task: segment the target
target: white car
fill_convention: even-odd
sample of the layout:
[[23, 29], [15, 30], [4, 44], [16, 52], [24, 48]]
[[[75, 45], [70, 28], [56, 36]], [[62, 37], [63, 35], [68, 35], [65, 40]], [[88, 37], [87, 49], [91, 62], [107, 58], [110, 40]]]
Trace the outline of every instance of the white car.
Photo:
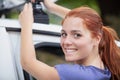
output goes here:
[[[0, 19], [0, 80], [33, 80], [32, 76], [31, 76], [27, 73], [24, 71], [23, 70], [20, 63], [20, 34], [21, 28], [18, 20], [6, 19]], [[56, 48], [57, 49], [60, 51], [58, 51], [59, 53], [62, 52], [60, 48], [60, 34], [61, 26], [58, 25], [48, 24], [34, 23], [33, 26], [33, 39], [35, 47], [35, 48], [40, 47], [51, 47], [52, 51], [54, 46], [54, 52]]]

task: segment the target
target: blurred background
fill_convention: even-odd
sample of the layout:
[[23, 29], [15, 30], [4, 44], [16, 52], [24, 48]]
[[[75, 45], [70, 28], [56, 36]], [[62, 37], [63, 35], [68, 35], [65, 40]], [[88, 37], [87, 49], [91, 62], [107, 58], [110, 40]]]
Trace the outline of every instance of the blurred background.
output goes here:
[[[120, 4], [119, 6], [120, 1], [118, 0], [52, 0], [56, 2], [55, 3], [60, 5], [71, 9], [81, 6], [86, 5], [96, 10], [101, 16], [103, 20], [104, 24], [105, 25], [113, 27], [117, 32], [120, 37], [120, 26], [119, 28], [120, 24]], [[2, 16], [3, 18], [2, 14], [4, 13], [6, 18], [17, 19], [18, 19], [18, 16], [20, 12], [21, 11], [24, 4], [25, 0], [0, 0], [0, 17]], [[61, 18], [53, 14], [51, 14], [48, 12], [47, 12], [49, 16], [50, 22], [50, 23], [57, 24], [61, 24], [61, 20], [62, 20]], [[3, 10], [4, 9], [6, 10]]]
[[[94, 9], [99, 13], [103, 20], [104, 25], [105, 25], [109, 26], [113, 28], [117, 31], [119, 38], [120, 36], [120, 3], [119, 5], [120, 1], [118, 0], [56, 0], [55, 3], [60, 5], [71, 9], [81, 6], [86, 5]], [[0, 0], [0, 16], [1, 18], [18, 19], [18, 16], [23, 7], [23, 6], [25, 2], [25, 0]], [[37, 48], [36, 50], [37, 58], [40, 60], [42, 60], [47, 63], [51, 65], [58, 64], [56, 63], [61, 63], [65, 62], [64, 60], [63, 53], [58, 51], [55, 51], [61, 54], [60, 55], [50, 54], [54, 52], [51, 52], [51, 50], [49, 50], [49, 47], [46, 51], [44, 48], [44, 50], [40, 48]], [[50, 13], [45, 10], [45, 12], [49, 15], [49, 19], [50, 23], [54, 24], [58, 24], [59, 26], [61, 23], [62, 18], [61, 20], [61, 18], [55, 15]]]

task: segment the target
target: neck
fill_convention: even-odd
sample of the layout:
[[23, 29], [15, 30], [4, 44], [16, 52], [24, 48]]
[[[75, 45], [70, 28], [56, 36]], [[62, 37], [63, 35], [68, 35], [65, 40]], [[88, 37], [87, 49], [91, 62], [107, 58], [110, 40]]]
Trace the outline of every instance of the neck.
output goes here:
[[87, 66], [94, 66], [101, 69], [104, 69], [104, 66], [103, 61], [102, 61], [100, 56], [99, 53], [94, 53], [93, 55], [93, 53], [88, 56], [90, 57], [86, 57], [86, 58], [76, 62], [77, 64], [81, 64]]

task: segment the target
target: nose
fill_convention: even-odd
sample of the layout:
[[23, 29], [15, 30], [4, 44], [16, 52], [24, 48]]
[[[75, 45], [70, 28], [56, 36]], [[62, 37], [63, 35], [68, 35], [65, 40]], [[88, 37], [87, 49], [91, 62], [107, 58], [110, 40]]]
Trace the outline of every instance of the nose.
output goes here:
[[67, 37], [61, 38], [61, 43], [65, 45], [71, 45], [72, 44], [72, 40], [70, 36], [65, 36]]

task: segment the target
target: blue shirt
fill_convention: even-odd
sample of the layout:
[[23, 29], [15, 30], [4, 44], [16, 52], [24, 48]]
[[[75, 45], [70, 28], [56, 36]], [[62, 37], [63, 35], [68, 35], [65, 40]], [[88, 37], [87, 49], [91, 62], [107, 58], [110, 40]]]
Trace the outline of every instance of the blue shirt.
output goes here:
[[59, 76], [60, 76], [60, 80], [110, 80], [111, 75], [110, 71], [106, 68], [103, 70], [93, 66], [85, 66], [76, 64], [72, 65], [74, 64], [58, 64], [60, 65], [56, 65], [55, 67], [58, 72]]

